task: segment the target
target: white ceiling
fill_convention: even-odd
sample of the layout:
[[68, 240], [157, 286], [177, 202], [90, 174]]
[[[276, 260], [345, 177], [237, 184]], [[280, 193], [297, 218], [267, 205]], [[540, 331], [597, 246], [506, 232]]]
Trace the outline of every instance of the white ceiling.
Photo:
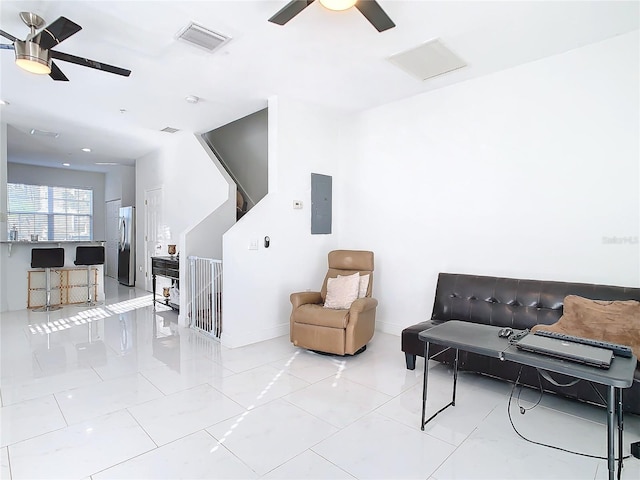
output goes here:
[[[0, 98], [10, 104], [0, 107], [1, 121], [8, 124], [8, 161], [55, 166], [67, 161], [76, 169], [99, 169], [94, 162], [115, 162], [132, 166], [135, 159], [161, 146], [171, 135], [159, 131], [168, 126], [196, 133], [208, 131], [265, 107], [268, 96], [279, 95], [354, 112], [508, 68], [639, 29], [640, 2], [522, 1], [474, 1], [378, 0], [397, 27], [379, 34], [356, 9], [331, 13], [315, 2], [283, 27], [266, 21], [289, 0], [240, 1], [11, 1], [0, 1], [0, 28], [23, 40], [29, 31], [17, 15], [21, 11], [37, 12], [48, 24], [63, 15], [84, 28], [54, 49], [133, 70], [128, 78], [57, 61], [70, 82], [60, 82], [24, 72], [15, 65], [13, 51], [0, 49]], [[437, 37], [469, 66], [426, 81], [417, 80], [389, 62], [387, 58]], [[213, 54], [176, 40], [176, 34], [191, 21], [233, 38]], [[61, 133], [57, 139], [29, 135], [31, 128]], [[189, 94], [202, 98], [195, 106], [184, 101]], [[92, 153], [82, 153], [81, 147], [92, 147]]]

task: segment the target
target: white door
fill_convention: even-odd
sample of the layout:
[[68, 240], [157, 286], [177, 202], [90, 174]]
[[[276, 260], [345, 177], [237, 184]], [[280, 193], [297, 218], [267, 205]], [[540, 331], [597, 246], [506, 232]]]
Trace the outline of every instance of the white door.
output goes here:
[[152, 278], [151, 257], [161, 255], [162, 253], [162, 197], [163, 195], [162, 188], [156, 188], [145, 191], [144, 211], [145, 225], [145, 235], [144, 239], [145, 251], [145, 288], [148, 292], [152, 290]]
[[118, 270], [118, 251], [119, 229], [119, 209], [121, 206], [121, 199], [106, 202], [106, 225], [105, 264], [105, 274], [110, 277], [117, 278]]

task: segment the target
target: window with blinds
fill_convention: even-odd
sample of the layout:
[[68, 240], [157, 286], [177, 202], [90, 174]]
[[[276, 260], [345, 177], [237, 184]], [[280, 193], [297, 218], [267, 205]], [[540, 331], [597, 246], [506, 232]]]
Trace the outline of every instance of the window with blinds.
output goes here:
[[8, 183], [8, 230], [17, 230], [17, 240], [30, 240], [32, 235], [38, 235], [38, 240], [61, 241], [84, 241], [93, 239], [92, 223], [93, 209], [93, 191], [89, 189]]

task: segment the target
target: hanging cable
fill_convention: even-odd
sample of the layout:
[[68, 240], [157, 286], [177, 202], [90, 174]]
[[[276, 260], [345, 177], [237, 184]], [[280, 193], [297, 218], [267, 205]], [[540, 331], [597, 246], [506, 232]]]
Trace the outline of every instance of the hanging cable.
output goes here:
[[[520, 377], [522, 372], [522, 366], [521, 366], [516, 380], [511, 390], [508, 403], [508, 417], [512, 427], [516, 434], [525, 441], [542, 446], [585, 457], [603, 460], [608, 460], [607, 457], [600, 456], [583, 453], [570, 450], [560, 447], [531, 440], [522, 435], [516, 428], [511, 415], [511, 403], [515, 389], [519, 384]], [[623, 460], [631, 457], [630, 454], [622, 457]], [[540, 403], [541, 397], [536, 404], [532, 407], [530, 409], [535, 407]], [[520, 412], [522, 413], [522, 407], [520, 407]], [[619, 460], [617, 457], [615, 461]], [[540, 389], [542, 393], [542, 388], [540, 388]], [[541, 384], [540, 377], [539, 379]]]
[[[542, 399], [543, 393], [542, 383], [539, 370], [538, 372], [537, 379], [538, 379], [539, 393], [538, 398], [536, 402], [532, 407], [526, 408], [520, 404], [520, 400], [521, 394], [523, 390], [523, 386], [521, 384], [517, 396], [517, 405], [519, 409], [520, 413], [524, 415], [526, 411], [531, 410], [537, 407], [540, 403]], [[518, 380], [522, 370], [522, 366], [518, 375]]]

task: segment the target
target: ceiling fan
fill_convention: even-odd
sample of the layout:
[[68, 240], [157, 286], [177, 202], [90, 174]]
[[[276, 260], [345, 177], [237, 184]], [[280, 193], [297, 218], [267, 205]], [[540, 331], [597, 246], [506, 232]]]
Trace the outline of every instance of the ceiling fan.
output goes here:
[[25, 40], [21, 40], [0, 29], [0, 35], [13, 42], [12, 44], [0, 44], [0, 49], [7, 49], [15, 51], [16, 64], [25, 70], [35, 74], [48, 75], [55, 81], [69, 81], [65, 75], [53, 61], [55, 59], [128, 77], [132, 71], [51, 49], [83, 28], [65, 17], [60, 17], [45, 28], [45, 21], [36, 14], [28, 12], [20, 12], [20, 18], [31, 29]]
[[[380, 32], [393, 28], [395, 24], [375, 0], [319, 0], [322, 5], [331, 10], [345, 10], [354, 6], [359, 10], [376, 29]], [[311, 4], [315, 0], [292, 0], [268, 20], [271, 22], [281, 25], [285, 24]]]

